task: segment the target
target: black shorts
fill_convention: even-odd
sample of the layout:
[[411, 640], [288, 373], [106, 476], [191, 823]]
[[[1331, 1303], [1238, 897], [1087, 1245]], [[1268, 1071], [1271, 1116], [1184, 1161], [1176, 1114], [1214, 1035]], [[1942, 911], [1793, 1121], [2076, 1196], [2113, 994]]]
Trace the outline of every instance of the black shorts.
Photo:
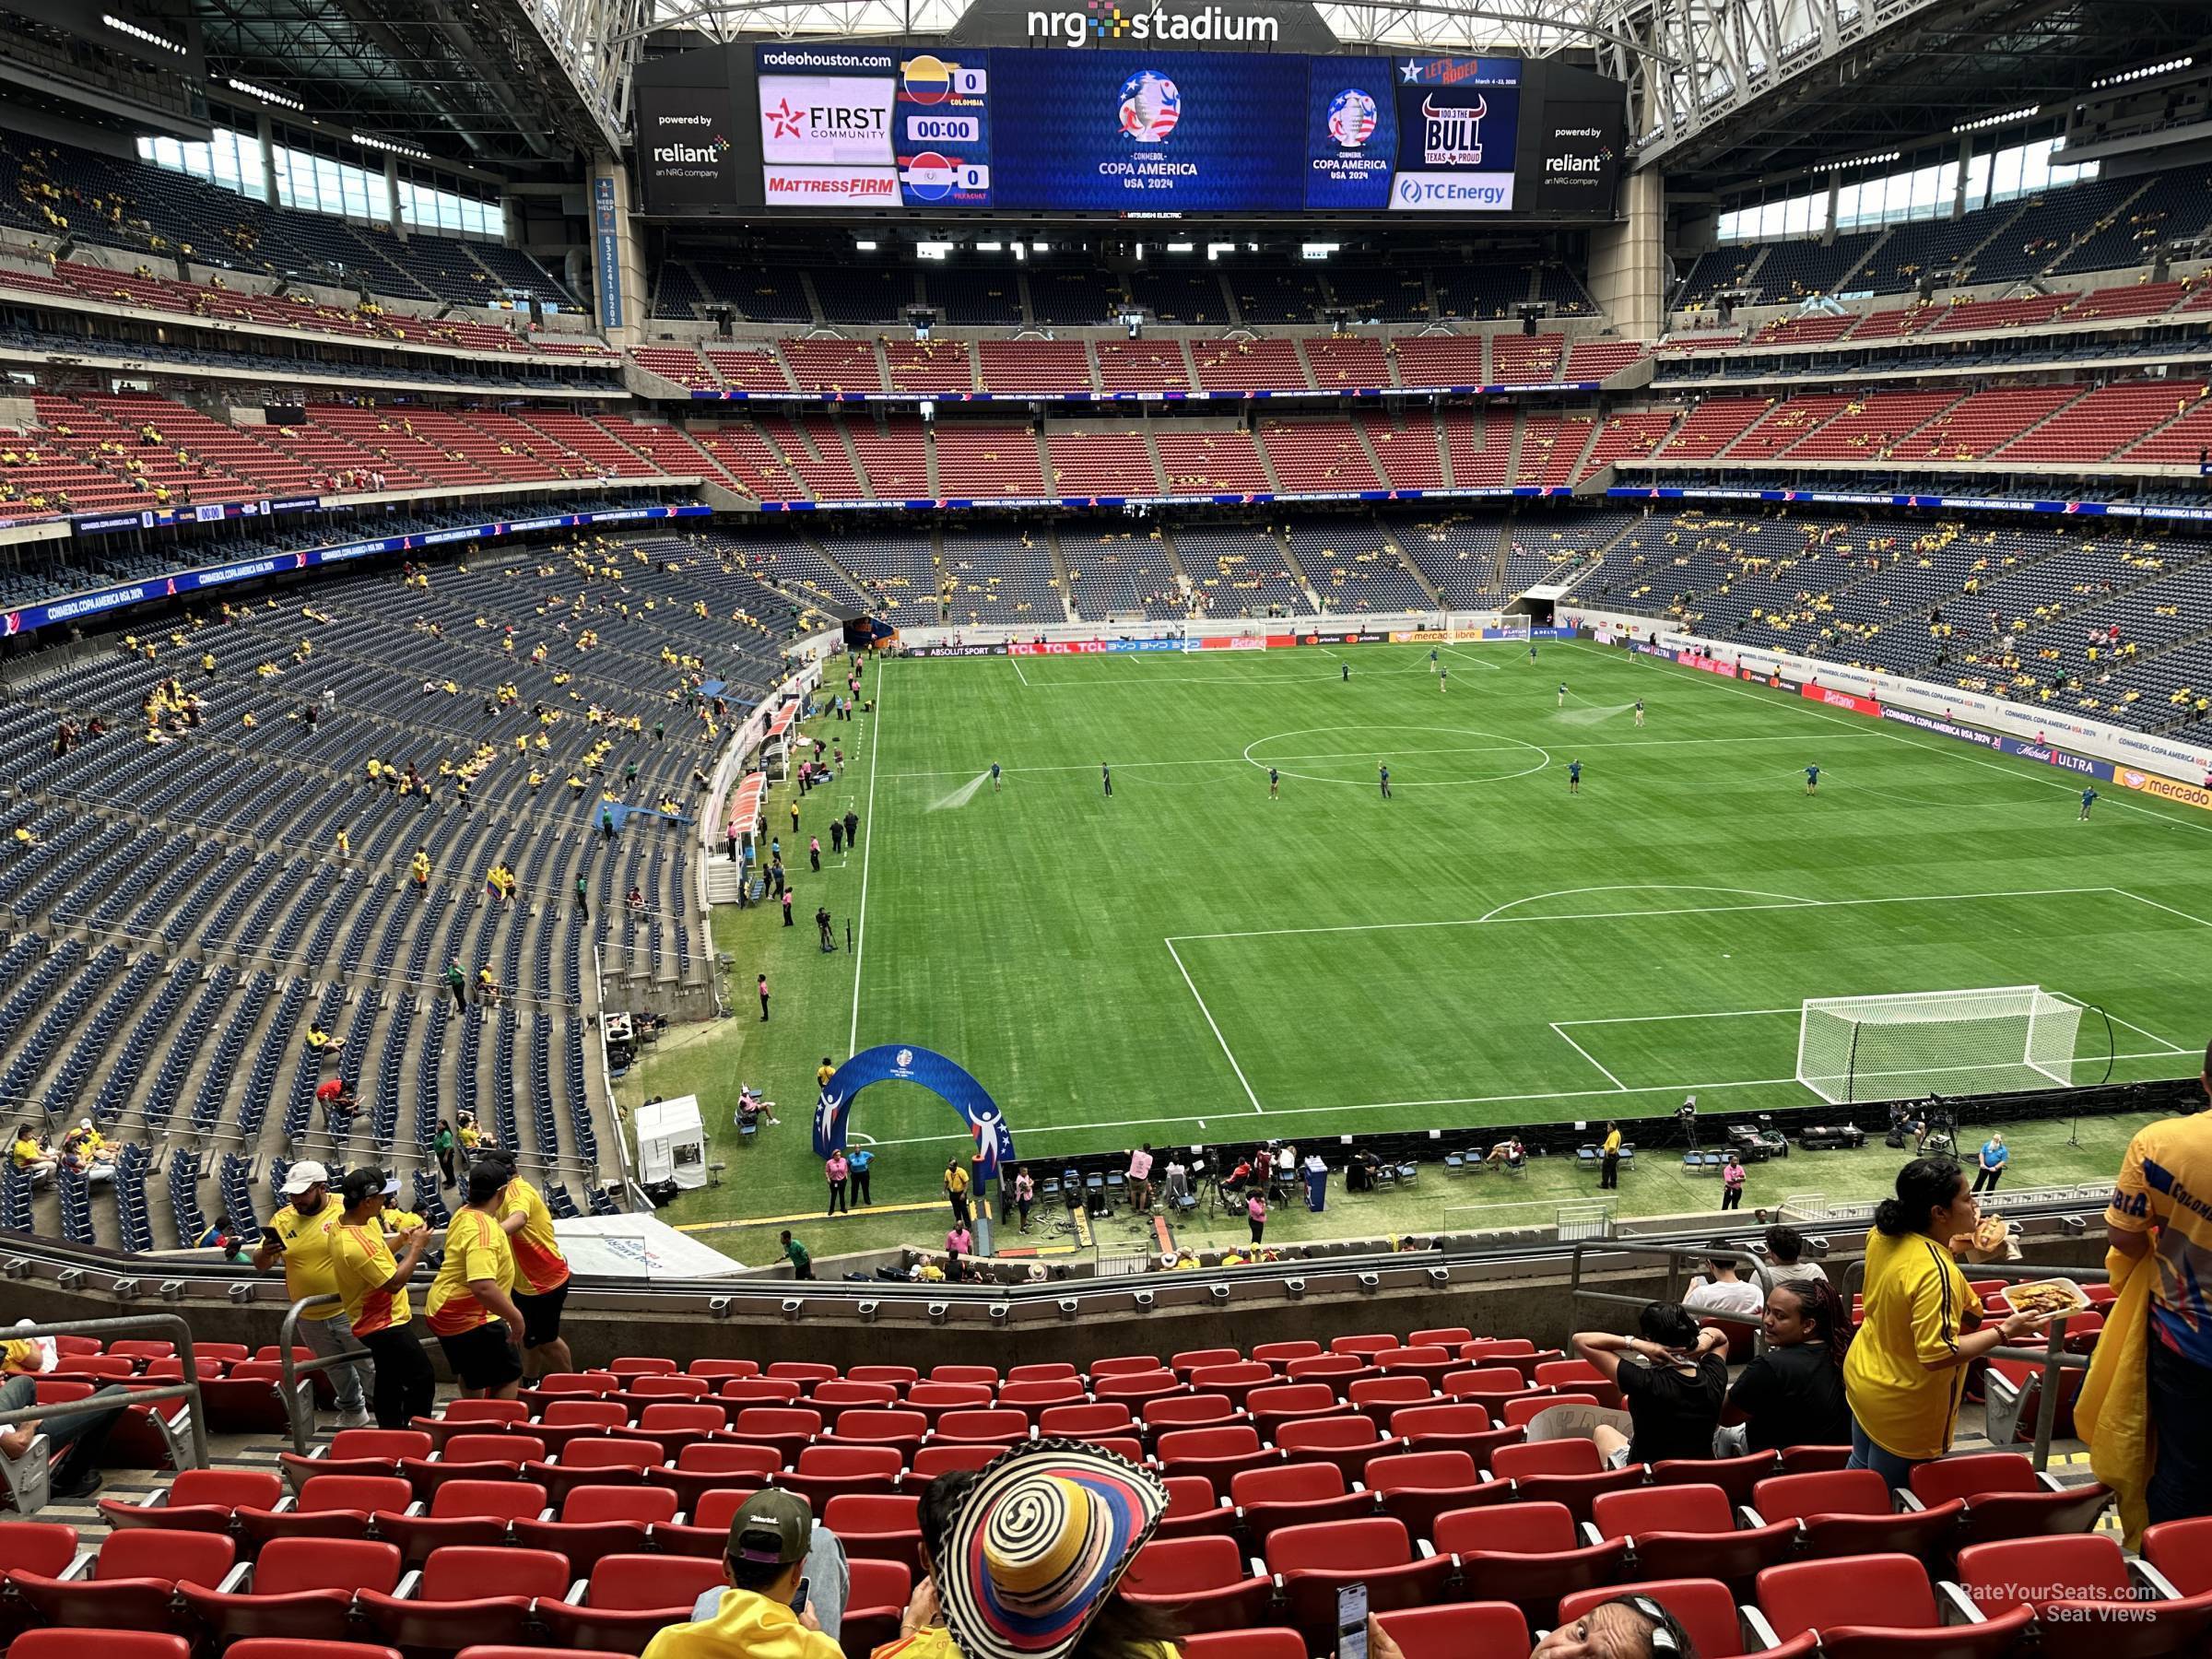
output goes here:
[[524, 1323], [524, 1346], [529, 1349], [559, 1339], [562, 1312], [570, 1283], [565, 1281], [552, 1291], [535, 1295], [514, 1292], [512, 1298]]
[[511, 1341], [505, 1321], [496, 1319], [459, 1335], [439, 1335], [439, 1343], [454, 1375], [464, 1387], [487, 1391], [499, 1389], [522, 1378], [522, 1366]]

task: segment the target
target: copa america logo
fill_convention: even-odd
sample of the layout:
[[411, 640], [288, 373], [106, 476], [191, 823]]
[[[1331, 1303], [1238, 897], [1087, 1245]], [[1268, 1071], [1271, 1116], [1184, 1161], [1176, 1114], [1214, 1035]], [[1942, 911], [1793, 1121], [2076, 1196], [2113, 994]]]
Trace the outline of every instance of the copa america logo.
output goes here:
[[904, 1069], [911, 1066], [913, 1056], [911, 1049], [901, 1048], [895, 1058], [896, 1064], [900, 1068]]
[[1333, 141], [1343, 148], [1358, 148], [1364, 145], [1372, 135], [1377, 124], [1378, 112], [1375, 100], [1364, 91], [1357, 88], [1341, 90], [1332, 100], [1327, 111], [1327, 129]]
[[1119, 94], [1119, 127], [1123, 135], [1140, 145], [1163, 142], [1173, 131], [1180, 118], [1180, 92], [1172, 81], [1147, 68], [1127, 78]]

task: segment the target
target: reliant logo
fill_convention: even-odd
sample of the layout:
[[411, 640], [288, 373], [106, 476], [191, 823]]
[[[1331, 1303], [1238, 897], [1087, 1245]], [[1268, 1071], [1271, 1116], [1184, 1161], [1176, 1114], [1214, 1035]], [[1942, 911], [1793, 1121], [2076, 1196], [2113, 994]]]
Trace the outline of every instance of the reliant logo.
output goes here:
[[1083, 9], [1065, 11], [1030, 10], [1026, 16], [1028, 39], [1076, 48], [1097, 42], [1277, 43], [1281, 25], [1277, 18], [1235, 14], [1208, 4], [1189, 11], [1170, 11], [1159, 6], [1122, 5], [1113, 0], [1087, 0]]
[[658, 164], [715, 165], [720, 163], [730, 148], [729, 141], [718, 135], [710, 145], [700, 145], [681, 143], [656, 147], [652, 150], [652, 159]]
[[1605, 159], [1599, 156], [1569, 154], [1547, 156], [1545, 160], [1546, 171], [1550, 174], [1595, 174], [1604, 171]]

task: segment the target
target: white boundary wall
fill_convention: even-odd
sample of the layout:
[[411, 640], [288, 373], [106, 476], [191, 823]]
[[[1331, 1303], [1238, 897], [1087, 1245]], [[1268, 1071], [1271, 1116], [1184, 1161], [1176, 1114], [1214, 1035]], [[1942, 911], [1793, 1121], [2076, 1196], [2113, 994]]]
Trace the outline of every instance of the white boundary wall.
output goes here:
[[2212, 775], [2212, 750], [2170, 738], [2102, 724], [2054, 706], [2023, 704], [1955, 688], [1944, 688], [1893, 674], [1728, 641], [1713, 641], [1672, 629], [1653, 618], [1562, 606], [1559, 621], [1585, 629], [1611, 628], [1634, 640], [1705, 655], [1714, 661], [1849, 694], [2028, 741], [2042, 739], [2108, 761], [2153, 770], [2183, 782], [2200, 783]]

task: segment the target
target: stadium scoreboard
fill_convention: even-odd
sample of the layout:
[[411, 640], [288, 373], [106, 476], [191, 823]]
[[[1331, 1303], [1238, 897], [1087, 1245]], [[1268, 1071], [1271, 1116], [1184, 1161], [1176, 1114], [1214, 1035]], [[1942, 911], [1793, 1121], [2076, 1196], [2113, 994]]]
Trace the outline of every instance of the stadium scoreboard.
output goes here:
[[639, 66], [637, 162], [646, 211], [665, 217], [797, 212], [880, 216], [1022, 212], [1086, 217], [1438, 215], [1587, 221], [1611, 219], [1625, 142], [1625, 104], [1618, 84], [1564, 64], [1512, 57], [1258, 53], [1124, 43], [1119, 39], [1088, 51], [865, 42], [758, 43], [695, 50]]

